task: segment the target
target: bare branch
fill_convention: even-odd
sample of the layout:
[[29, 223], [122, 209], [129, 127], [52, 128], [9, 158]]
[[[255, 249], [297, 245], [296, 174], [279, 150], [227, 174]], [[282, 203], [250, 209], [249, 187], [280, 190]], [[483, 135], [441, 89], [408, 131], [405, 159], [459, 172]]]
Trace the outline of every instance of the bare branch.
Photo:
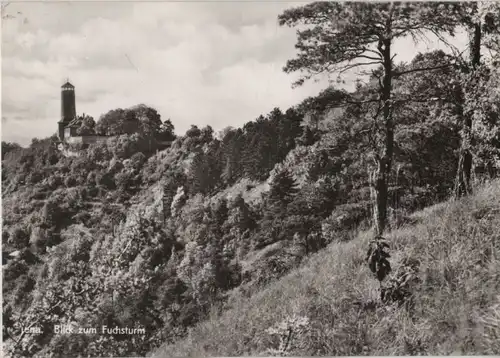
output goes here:
[[398, 77], [405, 74], [423, 71], [427, 71], [441, 69], [453, 66], [453, 64], [446, 64], [444, 65], [431, 67], [427, 67], [412, 69], [404, 71], [398, 72], [394, 72], [394, 77]]
[[342, 66], [344, 67], [339, 68], [339, 73], [343, 73], [351, 69], [356, 67], [372, 65], [382, 63], [379, 61], [371, 61], [373, 62], [368, 62], [358, 63], [350, 65]]
[[365, 52], [370, 52], [378, 56], [376, 57], [379, 58], [381, 59], [382, 58], [379, 52], [375, 50], [369, 49], [365, 47], [364, 47], [361, 49]]
[[357, 57], [361, 58], [365, 58], [371, 60], [377, 61], [381, 64], [383, 63], [382, 60], [382, 58], [380, 56], [376, 58], [376, 57], [369, 56], [365, 55], [358, 55]]

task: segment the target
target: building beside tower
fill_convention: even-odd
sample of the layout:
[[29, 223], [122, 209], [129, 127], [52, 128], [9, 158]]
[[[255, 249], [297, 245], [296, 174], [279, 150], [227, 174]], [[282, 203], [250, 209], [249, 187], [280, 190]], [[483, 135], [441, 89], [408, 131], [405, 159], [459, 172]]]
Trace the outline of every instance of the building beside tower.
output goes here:
[[71, 84], [69, 80], [61, 86], [61, 118], [58, 122], [58, 134], [59, 140], [63, 143], [74, 143], [89, 144], [104, 141], [108, 138], [106, 136], [90, 135], [82, 135], [78, 133], [78, 129], [82, 126], [82, 118], [77, 117], [76, 110], [76, 101], [75, 86]]
[[[68, 81], [61, 86], [61, 117], [58, 123], [58, 128], [57, 135], [59, 140], [57, 145], [61, 148], [66, 148], [72, 144], [82, 144], [86, 146], [90, 144], [106, 142], [109, 139], [115, 138], [117, 134], [111, 133], [107, 133], [104, 135], [99, 135], [95, 133], [95, 123], [91, 123], [87, 121], [89, 116], [83, 115], [77, 116], [76, 107], [76, 99], [75, 86]], [[139, 105], [128, 110], [127, 114], [122, 120], [123, 134], [130, 134], [139, 131], [140, 125], [136, 116], [131, 111], [145, 105]], [[165, 141], [156, 141], [157, 145], [164, 145], [166, 146], [171, 144], [171, 140]]]

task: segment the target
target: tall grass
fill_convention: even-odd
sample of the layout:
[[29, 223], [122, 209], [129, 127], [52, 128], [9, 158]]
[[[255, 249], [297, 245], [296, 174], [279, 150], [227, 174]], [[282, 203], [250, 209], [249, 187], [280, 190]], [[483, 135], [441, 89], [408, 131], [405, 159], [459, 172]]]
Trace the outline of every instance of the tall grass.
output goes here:
[[[286, 350], [280, 355], [399, 355], [500, 354], [500, 182], [496, 181], [482, 187], [474, 196], [457, 201], [436, 205], [413, 215], [416, 222], [388, 233], [386, 237], [391, 244], [391, 263], [394, 275], [405, 259], [410, 258], [420, 261], [419, 273], [420, 283], [413, 288], [414, 305], [411, 311], [403, 306], [383, 304], [379, 298], [378, 283], [369, 270], [364, 260], [371, 232], [362, 232], [352, 241], [345, 243], [334, 243], [321, 252], [310, 257], [304, 265], [249, 298], [242, 296], [232, 300], [231, 307], [219, 316], [215, 315], [195, 327], [186, 339], [160, 348], [153, 356], [158, 357], [187, 356], [214, 356], [263, 355], [276, 354], [280, 345], [280, 334], [269, 334], [276, 331], [288, 332]], [[293, 325], [293, 317], [303, 319], [300, 331]]]

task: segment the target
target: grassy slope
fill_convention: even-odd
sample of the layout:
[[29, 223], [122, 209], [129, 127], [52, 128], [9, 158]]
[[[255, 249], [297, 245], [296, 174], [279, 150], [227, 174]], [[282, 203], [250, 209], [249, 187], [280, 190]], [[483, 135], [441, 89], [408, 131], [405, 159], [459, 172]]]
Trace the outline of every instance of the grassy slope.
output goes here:
[[238, 297], [231, 301], [231, 308], [218, 317], [213, 317], [194, 328], [188, 338], [173, 345], [163, 347], [155, 353], [156, 357], [220, 355], [225, 356], [269, 354], [268, 348], [277, 348], [278, 341], [265, 331], [293, 315], [307, 317], [309, 321], [304, 330], [292, 337], [290, 355], [350, 355], [483, 354], [500, 354], [500, 180], [484, 186], [475, 196], [460, 201], [440, 204], [415, 214], [416, 223], [390, 232], [387, 237], [391, 244], [391, 264], [395, 273], [404, 257], [419, 259], [421, 284], [415, 289], [415, 305], [413, 317], [402, 307], [382, 305], [378, 298], [378, 283], [371, 275], [364, 260], [370, 232], [361, 233], [355, 240], [345, 243], [335, 243], [309, 259], [301, 267], [250, 298]]

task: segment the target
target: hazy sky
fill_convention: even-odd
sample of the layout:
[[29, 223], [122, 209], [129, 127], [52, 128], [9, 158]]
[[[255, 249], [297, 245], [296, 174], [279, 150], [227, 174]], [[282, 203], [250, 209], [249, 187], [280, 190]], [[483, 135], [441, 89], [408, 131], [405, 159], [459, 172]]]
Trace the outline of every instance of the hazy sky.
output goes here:
[[[147, 2], [24, 2], [12, 1], [5, 11], [16, 17], [2, 21], [2, 140], [15, 141], [26, 146], [33, 137], [43, 138], [56, 132], [60, 113], [60, 88], [68, 76], [76, 89], [76, 113], [88, 113], [96, 119], [109, 110], [144, 103], [157, 109], [164, 119], [171, 118], [177, 133], [182, 134], [193, 124], [201, 126], [209, 124], [217, 131], [227, 126], [239, 126], [277, 107], [285, 109], [300, 102], [304, 98], [317, 93], [328, 84], [326, 79], [318, 83], [312, 82], [298, 89], [290, 88], [295, 76], [283, 73], [282, 68], [288, 59], [294, 56], [295, 30], [277, 26], [277, 17], [284, 9], [302, 4], [298, 2]], [[396, 60], [409, 60], [419, 51], [434, 48], [435, 44], [421, 44], [418, 49], [411, 41], [402, 41], [395, 47], [399, 54]]]

